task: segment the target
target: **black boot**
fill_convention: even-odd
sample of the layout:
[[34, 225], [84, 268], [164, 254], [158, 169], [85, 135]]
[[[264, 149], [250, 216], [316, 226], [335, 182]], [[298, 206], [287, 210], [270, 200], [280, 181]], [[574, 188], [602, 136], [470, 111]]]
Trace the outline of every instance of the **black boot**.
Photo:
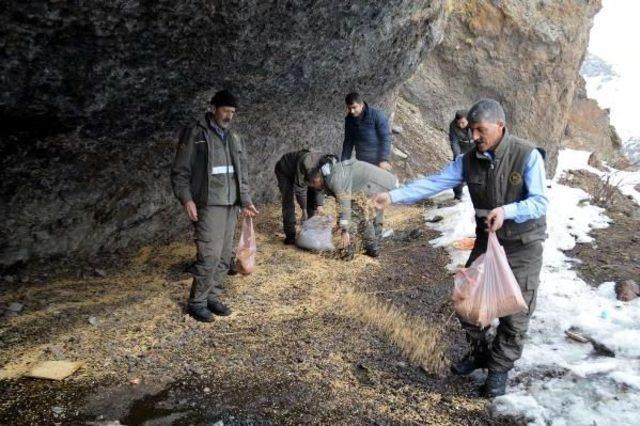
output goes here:
[[477, 369], [483, 368], [487, 368], [487, 357], [485, 353], [476, 353], [468, 353], [464, 358], [451, 366], [451, 371], [456, 375], [468, 375], [472, 373]]
[[364, 249], [365, 255], [375, 258], [380, 255], [380, 243], [382, 231], [382, 224], [374, 224], [374, 238], [371, 240], [365, 242]]
[[230, 315], [232, 311], [229, 307], [222, 303], [217, 300], [213, 300], [208, 302], [207, 305], [208, 310], [209, 310], [214, 314], [220, 316], [226, 316]]
[[284, 244], [287, 245], [291, 245], [295, 244], [295, 236], [289, 236], [291, 235], [285, 237]]
[[230, 261], [229, 268], [227, 275], [232, 276], [237, 275], [238, 273], [236, 261], [236, 257], [234, 256], [233, 256]]
[[355, 246], [351, 243], [349, 246], [341, 250], [341, 256], [340, 256], [342, 260], [349, 261], [353, 260], [355, 256]]
[[485, 383], [481, 389], [482, 396], [490, 398], [501, 396], [506, 393], [506, 385], [508, 377], [508, 371], [504, 372], [498, 372], [490, 370]]
[[190, 316], [191, 316], [196, 320], [202, 322], [211, 322], [215, 319], [212, 313], [207, 307], [201, 306], [191, 306], [191, 304], [188, 308], [188, 312]]
[[370, 246], [366, 246], [364, 251], [365, 255], [375, 258], [379, 256], [380, 254], [380, 250], [378, 245], [368, 245]]
[[194, 261], [185, 267], [184, 272], [189, 273], [194, 275], [197, 273], [196, 266], [196, 262]]

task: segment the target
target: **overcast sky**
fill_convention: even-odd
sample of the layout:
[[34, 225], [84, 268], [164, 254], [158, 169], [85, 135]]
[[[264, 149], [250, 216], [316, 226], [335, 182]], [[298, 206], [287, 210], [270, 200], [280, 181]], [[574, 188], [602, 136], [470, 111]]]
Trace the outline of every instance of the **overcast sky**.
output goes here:
[[587, 90], [589, 96], [596, 99], [601, 106], [611, 109], [611, 121], [624, 141], [633, 137], [640, 137], [640, 122], [637, 117], [640, 101], [640, 0], [603, 0], [603, 8], [595, 17], [590, 39], [589, 51], [598, 56], [613, 67], [614, 72], [619, 76], [612, 80], [600, 83], [598, 79], [587, 79]]
[[589, 50], [609, 63], [615, 66], [617, 72], [640, 72], [640, 0], [603, 0], [603, 8], [595, 17], [590, 41]]

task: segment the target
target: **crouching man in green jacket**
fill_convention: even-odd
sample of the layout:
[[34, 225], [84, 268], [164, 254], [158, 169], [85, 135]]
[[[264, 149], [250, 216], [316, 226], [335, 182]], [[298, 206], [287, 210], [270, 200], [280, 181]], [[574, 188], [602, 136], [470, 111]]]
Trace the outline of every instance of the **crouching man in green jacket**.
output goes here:
[[[320, 162], [317, 169], [310, 174], [309, 186], [317, 190], [324, 190], [337, 199], [339, 206], [339, 223], [341, 230], [343, 248], [347, 250], [347, 256], [352, 258], [356, 248], [351, 239], [351, 234], [357, 231], [362, 237], [365, 254], [374, 257], [379, 256], [380, 251], [379, 244], [383, 223], [383, 211], [372, 212], [367, 210], [366, 198], [379, 192], [392, 190], [398, 187], [398, 180], [396, 176], [381, 168], [363, 161], [355, 160], [348, 160], [340, 162], [333, 156], [325, 156]], [[355, 214], [355, 220], [351, 219]]]
[[316, 168], [322, 154], [304, 149], [284, 154], [276, 164], [275, 171], [281, 196], [282, 206], [283, 225], [285, 236], [284, 244], [294, 244], [296, 236], [296, 224], [294, 196], [303, 213], [303, 221], [317, 213], [322, 213], [324, 200], [323, 193], [307, 186], [307, 181], [310, 171]]
[[188, 303], [188, 312], [196, 321], [211, 322], [215, 315], [230, 315], [230, 309], [218, 300], [228, 271], [233, 249], [233, 239], [240, 205], [244, 215], [252, 217], [258, 213], [251, 200], [248, 181], [246, 153], [238, 135], [229, 129], [236, 110], [236, 98], [229, 92], [224, 90], [216, 93], [211, 100], [211, 110], [194, 123], [183, 128], [171, 174], [173, 191], [183, 207], [188, 218], [194, 225], [197, 254], [193, 281]]

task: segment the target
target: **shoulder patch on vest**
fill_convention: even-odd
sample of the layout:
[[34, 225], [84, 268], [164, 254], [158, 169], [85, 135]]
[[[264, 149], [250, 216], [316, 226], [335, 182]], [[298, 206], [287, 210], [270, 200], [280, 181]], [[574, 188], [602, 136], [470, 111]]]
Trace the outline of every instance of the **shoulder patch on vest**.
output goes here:
[[522, 175], [519, 173], [515, 171], [510, 174], [509, 179], [510, 184], [515, 186], [516, 185], [520, 185], [522, 182]]

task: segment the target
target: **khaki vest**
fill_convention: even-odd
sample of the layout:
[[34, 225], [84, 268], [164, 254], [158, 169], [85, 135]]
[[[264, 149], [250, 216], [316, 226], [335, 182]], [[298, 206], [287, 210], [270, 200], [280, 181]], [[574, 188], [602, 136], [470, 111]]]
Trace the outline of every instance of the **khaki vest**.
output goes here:
[[[463, 172], [476, 213], [476, 238], [481, 239], [487, 239], [485, 219], [487, 211], [504, 205], [524, 200], [526, 196], [523, 173], [529, 155], [535, 147], [528, 142], [505, 132], [503, 139], [496, 149], [493, 161], [480, 153], [474, 148], [463, 156]], [[533, 219], [520, 223], [510, 220], [505, 220], [501, 229], [497, 231], [498, 238], [503, 241], [519, 241], [523, 243], [546, 239], [546, 216], [537, 219]]]

